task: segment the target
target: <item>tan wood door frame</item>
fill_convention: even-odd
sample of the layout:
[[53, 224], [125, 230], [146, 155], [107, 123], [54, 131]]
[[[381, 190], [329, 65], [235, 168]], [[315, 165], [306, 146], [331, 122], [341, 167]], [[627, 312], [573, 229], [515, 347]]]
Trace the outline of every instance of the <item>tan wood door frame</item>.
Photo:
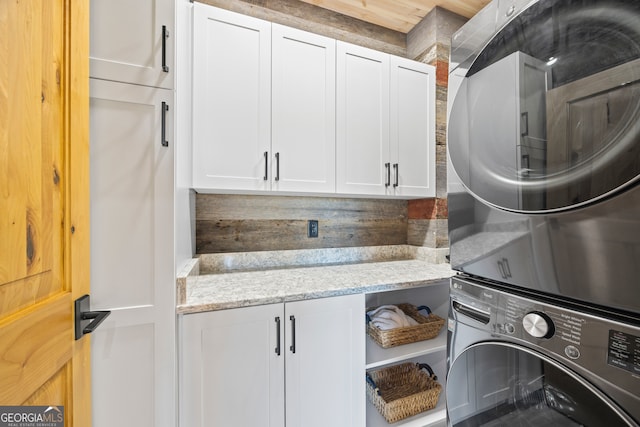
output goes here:
[[89, 292], [89, 78], [89, 0], [0, 0], [0, 405], [41, 405], [64, 406], [66, 426], [91, 426], [90, 337], [86, 336], [76, 341], [74, 337], [74, 300]]

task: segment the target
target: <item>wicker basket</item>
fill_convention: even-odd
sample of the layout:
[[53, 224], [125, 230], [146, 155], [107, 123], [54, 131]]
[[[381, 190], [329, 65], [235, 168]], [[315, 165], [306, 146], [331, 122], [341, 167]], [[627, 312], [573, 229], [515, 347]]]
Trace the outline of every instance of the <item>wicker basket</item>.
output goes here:
[[[368, 321], [367, 332], [382, 348], [389, 348], [404, 344], [431, 339], [436, 337], [445, 323], [444, 319], [434, 314], [425, 306], [416, 307], [410, 304], [396, 304], [405, 314], [418, 321], [418, 325], [396, 328], [388, 330], [381, 330]], [[422, 309], [426, 309], [429, 314], [425, 316], [417, 312]], [[366, 310], [369, 311], [374, 308]]]
[[426, 364], [404, 363], [367, 373], [367, 394], [369, 399], [389, 424], [434, 408], [437, 404], [442, 387], [437, 381], [432, 369]]

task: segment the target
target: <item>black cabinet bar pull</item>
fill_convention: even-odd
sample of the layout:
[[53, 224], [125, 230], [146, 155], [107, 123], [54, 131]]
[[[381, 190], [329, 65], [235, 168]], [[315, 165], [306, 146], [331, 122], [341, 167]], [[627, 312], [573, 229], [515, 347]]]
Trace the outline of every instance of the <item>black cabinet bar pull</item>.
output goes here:
[[398, 187], [399, 183], [398, 172], [398, 163], [397, 163], [393, 164], [393, 165], [395, 176], [394, 184], [393, 186], [394, 188]]
[[275, 319], [276, 327], [276, 338], [277, 344], [275, 349], [275, 353], [279, 356], [281, 355], [281, 338], [280, 334], [281, 324], [280, 317], [276, 317]]
[[263, 180], [266, 181], [268, 180], [268, 153], [266, 150], [264, 153], [265, 168]]
[[166, 113], [169, 109], [169, 107], [167, 103], [163, 101], [161, 105], [161, 145], [164, 147], [168, 147], [169, 144], [166, 138]]
[[167, 48], [167, 40], [169, 36], [169, 32], [165, 24], [162, 27], [162, 70], [167, 73], [169, 72], [169, 68], [167, 64], [166, 52]]
[[295, 318], [292, 314], [290, 317], [291, 325], [291, 329], [292, 343], [290, 347], [290, 351], [295, 354], [296, 350], [296, 342], [295, 323]]
[[280, 163], [280, 157], [279, 152], [277, 152], [275, 153], [276, 163], [276, 172], [275, 181], [279, 181], [280, 177], [279, 169]]
[[387, 176], [386, 178], [385, 187], [388, 187], [390, 184], [390, 179], [391, 181], [390, 174], [390, 163], [386, 163], [384, 164], [386, 171]]

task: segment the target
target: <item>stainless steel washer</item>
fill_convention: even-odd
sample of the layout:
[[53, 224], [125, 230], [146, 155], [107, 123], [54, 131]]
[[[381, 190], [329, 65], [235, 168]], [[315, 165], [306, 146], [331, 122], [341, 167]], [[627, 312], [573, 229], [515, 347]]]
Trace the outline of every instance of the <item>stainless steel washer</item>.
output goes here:
[[640, 325], [632, 318], [598, 311], [527, 292], [522, 292], [488, 283], [457, 277], [451, 281], [451, 302], [448, 323], [448, 371], [446, 391], [448, 422], [451, 427], [478, 426], [608, 426], [640, 426]]

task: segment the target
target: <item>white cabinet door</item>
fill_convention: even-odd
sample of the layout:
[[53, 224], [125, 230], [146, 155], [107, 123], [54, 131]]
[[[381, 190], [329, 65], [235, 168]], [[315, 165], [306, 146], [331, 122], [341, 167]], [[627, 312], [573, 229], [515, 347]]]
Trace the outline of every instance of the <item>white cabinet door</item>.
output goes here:
[[[171, 114], [162, 108], [163, 104], [172, 109], [172, 91], [141, 86], [91, 79], [90, 86], [91, 248], [92, 309], [111, 310], [111, 314], [92, 336], [92, 380], [93, 427], [126, 426], [173, 427], [175, 416], [175, 277], [173, 267], [173, 182], [174, 146]], [[167, 146], [162, 145], [163, 113], [165, 117]]]
[[91, 0], [90, 19], [91, 32], [90, 49], [90, 77], [156, 87], [173, 88], [174, 62], [174, 0]]
[[389, 159], [389, 55], [384, 53], [337, 41], [337, 106], [337, 189], [338, 193], [386, 195], [391, 183], [391, 165]]
[[283, 191], [335, 192], [335, 40], [280, 25], [272, 24], [272, 164], [276, 164], [272, 176], [272, 189]]
[[260, 426], [283, 427], [285, 406], [284, 399], [285, 356], [284, 337], [284, 304], [251, 307], [193, 314], [181, 316], [180, 425], [187, 427], [223, 426], [246, 427]]
[[285, 317], [287, 322], [286, 397], [286, 426], [291, 427], [365, 427], [365, 382], [363, 378], [365, 365], [364, 322], [364, 294], [353, 295], [302, 301], [285, 304]]
[[227, 11], [199, 3], [194, 3], [193, 58], [193, 184], [195, 189], [208, 188], [235, 190], [269, 190], [272, 171], [269, 166], [271, 127], [271, 26], [269, 22]]
[[396, 196], [435, 197], [435, 67], [391, 55], [390, 82], [390, 155], [392, 170], [392, 186]]
[[363, 378], [365, 358], [363, 318], [364, 314], [364, 295], [351, 295], [283, 304], [276, 304], [183, 315], [180, 319], [181, 351], [180, 374], [180, 425], [186, 427], [225, 426], [251, 427], [256, 426], [283, 427], [285, 423], [289, 427], [365, 427], [365, 390]]

